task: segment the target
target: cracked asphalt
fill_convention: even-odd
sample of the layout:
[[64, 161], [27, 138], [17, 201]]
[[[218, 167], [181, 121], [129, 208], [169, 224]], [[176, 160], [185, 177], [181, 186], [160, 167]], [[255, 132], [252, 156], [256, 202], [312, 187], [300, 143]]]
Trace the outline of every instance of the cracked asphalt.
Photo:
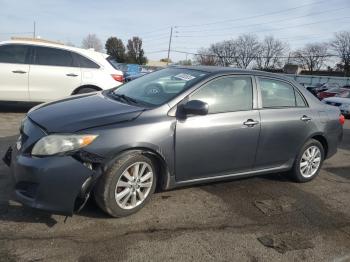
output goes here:
[[[148, 205], [134, 216], [118, 219], [110, 218], [97, 208], [93, 201], [89, 201], [87, 205], [81, 212], [64, 222], [64, 216], [50, 215], [26, 208], [11, 200], [11, 182], [9, 170], [2, 162], [0, 166], [0, 261], [167, 261], [350, 261], [350, 123], [349, 119], [345, 125], [344, 139], [336, 155], [324, 163], [321, 175], [311, 182], [303, 184], [294, 183], [284, 174], [276, 174], [186, 188], [155, 194]], [[3, 155], [8, 146], [16, 140], [18, 128], [27, 108], [20, 106], [0, 105], [0, 154]]]

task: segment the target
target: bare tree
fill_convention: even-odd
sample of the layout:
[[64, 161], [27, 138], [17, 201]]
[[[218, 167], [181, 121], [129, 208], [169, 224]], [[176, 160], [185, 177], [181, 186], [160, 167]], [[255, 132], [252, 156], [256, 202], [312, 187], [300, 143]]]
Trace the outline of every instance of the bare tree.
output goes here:
[[236, 50], [237, 54], [236, 61], [237, 66], [241, 68], [246, 68], [250, 65], [253, 60], [255, 60], [259, 53], [260, 45], [257, 36], [248, 34], [244, 34], [244, 35], [239, 36], [237, 40], [235, 42]]
[[197, 51], [198, 54], [195, 55], [195, 62], [200, 65], [204, 65], [213, 66], [218, 65], [218, 60], [216, 56], [208, 49], [203, 48]]
[[345, 75], [348, 76], [350, 75], [350, 32], [348, 31], [344, 31], [335, 34], [335, 38], [331, 43], [331, 48], [338, 53], [338, 55], [341, 59], [342, 66], [344, 71]]
[[259, 51], [257, 56], [256, 59], [257, 68], [260, 69], [267, 70], [279, 68], [282, 66], [283, 60], [281, 57], [286, 53], [288, 49], [288, 45], [277, 39], [272, 36], [266, 36], [260, 45]]
[[225, 41], [213, 44], [210, 46], [209, 51], [210, 53], [216, 56], [217, 64], [223, 66], [229, 66], [235, 64], [236, 64], [236, 59], [237, 51], [234, 40], [228, 40], [230, 41]]
[[325, 63], [327, 59], [327, 46], [326, 44], [318, 43], [314, 43], [312, 44], [308, 44], [303, 48], [296, 51], [293, 54], [294, 59], [298, 64], [312, 73], [317, 70], [320, 70]]
[[82, 48], [88, 49], [92, 48], [96, 51], [101, 52], [102, 50], [102, 44], [100, 40], [96, 35], [97, 34], [89, 34], [83, 39], [82, 44]]

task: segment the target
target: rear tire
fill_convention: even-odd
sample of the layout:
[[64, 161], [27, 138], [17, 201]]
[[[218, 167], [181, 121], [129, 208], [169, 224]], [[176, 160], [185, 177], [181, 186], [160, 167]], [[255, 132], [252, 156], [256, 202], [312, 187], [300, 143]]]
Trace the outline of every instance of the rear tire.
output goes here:
[[316, 177], [319, 173], [324, 159], [324, 149], [321, 143], [314, 139], [309, 139], [305, 144], [300, 151], [295, 161], [292, 169], [289, 173], [296, 182], [306, 182], [310, 181]]
[[113, 217], [123, 217], [135, 213], [145, 206], [154, 192], [156, 187], [157, 181], [156, 166], [151, 159], [139, 153], [130, 153], [117, 159], [105, 174], [101, 177], [96, 186], [94, 194], [96, 202], [100, 208]]
[[74, 94], [82, 94], [94, 92], [99, 91], [94, 88], [89, 87], [85, 87], [80, 89]]

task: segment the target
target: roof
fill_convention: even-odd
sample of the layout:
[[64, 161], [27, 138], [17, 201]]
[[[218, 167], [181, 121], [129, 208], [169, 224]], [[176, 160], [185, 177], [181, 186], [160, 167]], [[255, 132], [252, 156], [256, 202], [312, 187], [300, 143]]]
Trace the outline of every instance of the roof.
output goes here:
[[38, 39], [17, 38], [13, 40], [4, 41], [0, 42], [1, 46], [3, 44], [24, 44], [36, 46], [42, 46], [56, 48], [64, 49], [69, 51], [73, 51], [84, 55], [93, 58], [97, 59], [101, 59], [101, 55], [105, 58], [108, 55], [98, 52], [97, 52], [92, 49], [86, 49], [69, 46], [65, 45], [61, 43], [58, 43], [46, 40]]
[[223, 73], [235, 73], [239, 74], [240, 73], [244, 74], [259, 75], [265, 76], [276, 77], [283, 79], [286, 79], [290, 81], [290, 78], [286, 78], [285, 76], [279, 74], [273, 73], [257, 70], [253, 70], [230, 67], [212, 66], [171, 66], [169, 67], [182, 68], [187, 69], [198, 70], [210, 73], [218, 73], [216, 74]]

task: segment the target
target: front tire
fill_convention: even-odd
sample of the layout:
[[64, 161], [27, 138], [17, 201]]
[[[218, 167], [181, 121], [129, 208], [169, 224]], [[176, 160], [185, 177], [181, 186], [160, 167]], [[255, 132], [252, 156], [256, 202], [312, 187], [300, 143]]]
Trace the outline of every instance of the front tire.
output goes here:
[[99, 207], [113, 217], [121, 217], [130, 215], [140, 210], [147, 203], [154, 192], [157, 184], [156, 167], [153, 160], [139, 153], [130, 153], [116, 160], [109, 170], [104, 174], [98, 182], [95, 189], [95, 199]]
[[324, 159], [324, 149], [321, 143], [314, 139], [310, 139], [302, 148], [299, 153], [296, 159], [292, 169], [290, 173], [296, 182], [306, 182], [310, 181], [316, 177], [319, 173]]

